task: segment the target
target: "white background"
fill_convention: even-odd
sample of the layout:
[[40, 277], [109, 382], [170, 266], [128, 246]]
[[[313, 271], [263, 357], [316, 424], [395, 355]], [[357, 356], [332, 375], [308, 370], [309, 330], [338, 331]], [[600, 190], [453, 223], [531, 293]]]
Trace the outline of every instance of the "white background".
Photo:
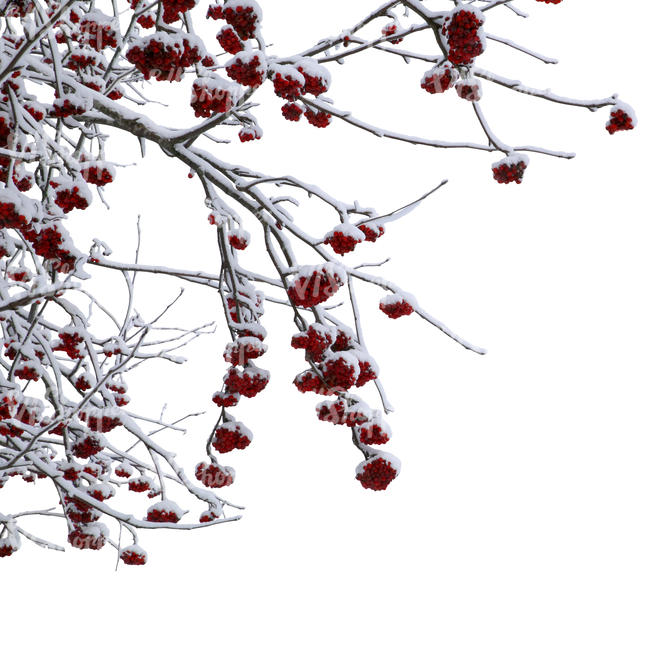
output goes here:
[[[363, 295], [366, 337], [394, 406], [390, 451], [403, 459], [403, 472], [385, 494], [362, 490], [353, 475], [359, 457], [345, 430], [315, 421], [313, 397], [299, 394], [289, 383], [303, 367], [300, 353], [289, 348], [292, 325], [287, 315], [270, 305], [265, 320], [270, 350], [262, 365], [273, 371], [270, 388], [235, 412], [255, 433], [254, 445], [231, 456], [239, 475], [227, 497], [248, 507], [242, 521], [192, 533], [144, 533], [142, 541], [151, 558], [146, 568], [114, 567], [112, 551], [51, 553], [29, 545], [0, 566], [2, 647], [196, 647], [315, 649], [338, 647], [530, 650], [647, 650], [650, 571], [648, 392], [650, 311], [647, 298], [650, 274], [645, 117], [647, 84], [643, 67], [649, 11], [645, 3], [596, 0], [549, 5], [521, 0], [532, 20], [517, 19], [505, 10], [491, 12], [488, 29], [561, 59], [560, 66], [548, 66], [491, 43], [480, 65], [535, 86], [586, 99], [616, 93], [636, 107], [640, 122], [636, 132], [610, 136], [604, 129], [608, 113], [559, 106], [485, 86], [484, 110], [500, 138], [515, 144], [535, 144], [579, 153], [573, 162], [534, 155], [522, 186], [498, 186], [490, 177], [495, 154], [440, 151], [380, 140], [337, 122], [325, 132], [279, 119], [280, 102], [266, 89], [256, 113], [266, 133], [261, 143], [214, 147], [217, 155], [264, 171], [294, 173], [342, 198], [391, 211], [448, 178], [451, 183], [358, 255], [359, 261], [393, 258], [382, 271], [417, 295], [422, 305], [466, 338], [490, 350], [485, 358], [467, 352], [415, 317], [390, 322], [376, 308], [381, 294], [370, 290]], [[107, 213], [96, 200], [93, 210], [70, 219], [80, 246], [98, 234], [110, 242], [119, 261], [132, 259], [137, 213], [143, 214], [143, 261], [216, 271], [216, 247], [197, 183], [177, 164], [150, 150], [144, 162], [124, 143], [110, 152], [116, 162], [137, 161], [106, 194], [113, 208]], [[368, 54], [333, 68], [332, 96], [338, 106], [380, 126], [432, 138], [482, 140], [470, 107], [453, 94], [428, 96], [418, 86], [427, 65]], [[226, 335], [221, 320], [216, 334], [187, 349], [190, 362], [182, 369], [159, 366], [128, 379], [136, 404], [155, 412], [166, 401], [172, 414], [207, 409], [178, 443], [181, 456], [192, 468], [217, 410], [209, 401], [225, 369], [221, 354]], [[376, 0], [311, 3], [275, 0], [265, 3], [265, 36], [276, 54], [289, 54], [354, 23]], [[176, 322], [219, 319], [216, 296], [207, 291], [188, 291]], [[142, 278], [140, 298], [147, 316], [174, 294], [175, 284]], [[174, 109], [159, 109], [161, 121], [176, 125], [191, 123], [185, 86]], [[324, 233], [335, 222], [313, 221], [307, 207], [300, 217], [302, 227]], [[43, 504], [29, 493], [42, 488], [16, 487], [32, 508]]]

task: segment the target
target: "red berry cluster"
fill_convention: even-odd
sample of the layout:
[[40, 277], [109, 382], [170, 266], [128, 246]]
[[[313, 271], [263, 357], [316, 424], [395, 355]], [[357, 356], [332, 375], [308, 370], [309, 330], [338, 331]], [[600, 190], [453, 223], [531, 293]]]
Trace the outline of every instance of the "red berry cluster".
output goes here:
[[316, 111], [312, 111], [310, 108], [305, 111], [305, 116], [308, 122], [313, 126], [320, 128], [324, 128], [330, 125], [331, 121], [331, 114], [320, 110]]
[[196, 117], [209, 117], [215, 114], [225, 113], [231, 109], [233, 104], [233, 100], [229, 90], [215, 85], [206, 80], [199, 80], [194, 81], [192, 88], [192, 92], [191, 105], [194, 110]]
[[138, 16], [136, 20], [139, 25], [145, 29], [149, 29], [155, 26], [155, 14], [151, 13], [145, 13]]
[[304, 62], [303, 65], [299, 65], [297, 69], [303, 76], [305, 80], [304, 87], [304, 93], [319, 96], [327, 91], [329, 87], [328, 78], [323, 76], [322, 71]]
[[240, 131], [238, 135], [239, 138], [242, 143], [261, 139], [262, 135], [260, 127], [255, 126], [244, 126]]
[[235, 449], [245, 449], [251, 443], [252, 437], [251, 433], [242, 423], [230, 421], [224, 423], [215, 429], [212, 445], [218, 453], [227, 453]]
[[384, 423], [373, 421], [372, 421], [359, 425], [359, 439], [363, 444], [372, 445], [379, 445], [387, 443], [390, 439], [391, 435], [390, 431]]
[[75, 102], [73, 98], [66, 97], [64, 98], [58, 98], [54, 100], [52, 107], [48, 114], [52, 117], [63, 119], [69, 117], [83, 114], [87, 111], [87, 107], [84, 102]]
[[81, 173], [82, 178], [88, 183], [101, 187], [113, 182], [114, 179], [112, 170], [98, 163], [83, 166]]
[[233, 342], [228, 343], [223, 356], [225, 360], [233, 365], [246, 365], [250, 360], [258, 358], [266, 352], [266, 345], [255, 337], [240, 337]]
[[286, 66], [287, 69], [283, 69], [283, 71], [276, 71], [273, 75], [274, 92], [278, 96], [289, 101], [296, 101], [304, 92], [304, 77], [299, 73], [293, 70], [290, 66]]
[[563, 1], [561, 0], [535, 0], [539, 2], [544, 2], [548, 4], [558, 4]]
[[0, 539], [0, 558], [4, 557], [8, 557], [12, 555], [17, 550], [17, 546], [13, 539], [8, 538]]
[[42, 106], [34, 102], [25, 103], [24, 107], [27, 111], [33, 118], [35, 121], [39, 122], [43, 120], [45, 116], [45, 112]]
[[606, 126], [606, 130], [611, 134], [622, 131], [631, 130], [635, 128], [635, 121], [634, 116], [629, 114], [626, 110], [620, 108], [616, 108], [611, 111], [609, 120]]
[[102, 502], [114, 496], [115, 492], [114, 488], [110, 484], [106, 483], [101, 483], [88, 486], [86, 490], [87, 494], [98, 501]]
[[482, 91], [480, 82], [476, 79], [466, 79], [458, 82], [455, 87], [457, 93], [460, 98], [472, 102], [476, 102], [480, 100], [482, 96]]
[[510, 156], [492, 165], [493, 177], [500, 184], [507, 184], [513, 182], [520, 184], [523, 178], [529, 160], [523, 156]]
[[64, 498], [65, 514], [67, 519], [77, 524], [88, 524], [97, 521], [101, 514], [88, 503], [77, 497], [69, 496], [65, 495]]
[[126, 59], [136, 67], [143, 75], [146, 80], [153, 78], [159, 81], [181, 81], [185, 69], [200, 61], [202, 57], [198, 45], [185, 38], [178, 37], [171, 41], [172, 36], [165, 34], [165, 39], [161, 40], [156, 34], [144, 38], [139, 44], [131, 46], [126, 55]]
[[86, 459], [100, 452], [104, 447], [104, 441], [100, 436], [95, 433], [90, 433], [80, 436], [72, 448], [72, 452], [76, 457]]
[[355, 402], [349, 395], [345, 398], [339, 398], [332, 402], [321, 402], [316, 409], [317, 415], [319, 420], [336, 425], [345, 425], [351, 428], [369, 421], [372, 417], [372, 413], [369, 408], [360, 402]]
[[359, 243], [365, 240], [365, 235], [361, 229], [349, 224], [343, 224], [338, 226], [328, 233], [323, 242], [331, 246], [335, 253], [342, 255], [353, 251]]
[[336, 391], [332, 390], [327, 386], [322, 377], [312, 370], [306, 370], [296, 376], [293, 383], [299, 391], [303, 393], [312, 392], [319, 394], [328, 395], [332, 394]]
[[365, 241], [373, 243], [379, 238], [385, 234], [385, 230], [383, 226], [370, 222], [366, 223], [358, 224], [358, 228], [363, 232], [365, 237]]
[[325, 264], [312, 267], [304, 267], [290, 283], [287, 294], [293, 304], [303, 307], [311, 307], [325, 302], [345, 284], [346, 277], [345, 272], [337, 266], [330, 263]]
[[212, 401], [218, 406], [224, 408], [232, 407], [237, 405], [240, 398], [240, 394], [231, 394], [227, 392], [221, 391], [216, 391], [212, 397]]
[[248, 364], [243, 370], [235, 367], [230, 368], [224, 378], [224, 384], [227, 392], [231, 394], [239, 394], [249, 398], [253, 397], [263, 390], [267, 386], [270, 376], [269, 371], [258, 368], [252, 364]]
[[117, 48], [116, 32], [109, 22], [98, 22], [91, 17], [87, 17], [82, 18], [79, 27], [82, 36], [81, 40], [86, 44], [98, 51], [107, 48]]
[[259, 10], [253, 3], [245, 2], [239, 3], [226, 3], [233, 5], [224, 7], [222, 12], [222, 16], [235, 30], [242, 40], [247, 40], [255, 37], [259, 19], [258, 14]]
[[199, 518], [199, 523], [208, 523], [218, 519], [220, 515], [216, 512], [212, 510], [209, 510], [202, 512]]
[[254, 87], [258, 87], [263, 83], [267, 68], [263, 65], [259, 55], [255, 54], [247, 58], [242, 55], [233, 58], [226, 66], [226, 72], [229, 77], [235, 81], [245, 86]]
[[242, 51], [245, 47], [235, 32], [231, 27], [223, 27], [218, 33], [216, 37], [223, 50], [234, 55]]
[[484, 46], [481, 27], [485, 23], [481, 13], [475, 10], [464, 7], [453, 11], [446, 17], [441, 33], [447, 38], [448, 50], [448, 60], [455, 65], [471, 65], [474, 59], [484, 51]]
[[234, 480], [234, 469], [227, 467], [221, 467], [219, 464], [202, 462], [197, 465], [195, 471], [196, 478], [207, 487], [214, 488], [219, 488], [226, 487], [232, 484]]
[[408, 300], [395, 295], [391, 295], [383, 299], [380, 303], [379, 308], [384, 313], [391, 319], [395, 319], [412, 314], [414, 311], [414, 307]]
[[83, 357], [85, 353], [84, 340], [83, 336], [79, 332], [72, 330], [63, 330], [59, 332], [59, 340], [53, 344], [52, 350], [61, 351], [66, 353], [70, 359], [78, 359]]
[[282, 106], [281, 111], [283, 116], [286, 120], [295, 122], [299, 121], [303, 114], [304, 110], [299, 104], [289, 102]]
[[152, 480], [148, 477], [143, 475], [136, 477], [130, 478], [128, 482], [128, 489], [133, 492], [140, 493], [146, 492], [152, 489]]
[[94, 527], [86, 529], [82, 527], [75, 528], [68, 534], [68, 541], [74, 548], [82, 549], [99, 550], [104, 546], [106, 539], [103, 534], [95, 533], [90, 531], [94, 530]]
[[96, 67], [103, 70], [105, 67], [100, 54], [88, 48], [75, 48], [66, 59], [65, 63], [65, 67], [74, 70]]
[[250, 235], [247, 231], [243, 230], [234, 230], [228, 233], [228, 238], [229, 242], [232, 247], [238, 250], [245, 250], [250, 242]]
[[77, 481], [80, 477], [81, 470], [79, 466], [74, 463], [69, 463], [64, 465], [62, 464], [59, 468], [63, 473], [63, 478], [69, 481], [73, 482]]
[[8, 277], [12, 280], [18, 282], [25, 282], [31, 280], [31, 272], [25, 267], [9, 267], [6, 272]]
[[[395, 34], [398, 30], [398, 26], [395, 22], [385, 25], [382, 29], [382, 35], [385, 37], [389, 37]], [[401, 38], [394, 38], [389, 41], [395, 45], [400, 43], [405, 39]]]
[[126, 463], [120, 463], [114, 470], [115, 475], [121, 478], [128, 478], [132, 477], [133, 469], [131, 465]]
[[90, 430], [96, 432], [109, 432], [122, 425], [121, 417], [115, 413], [113, 408], [107, 409], [94, 409], [82, 410], [79, 414], [79, 419], [85, 422]]
[[120, 558], [124, 564], [140, 566], [145, 565], [147, 560], [147, 555], [141, 548], [135, 545], [123, 548], [120, 554]]
[[16, 377], [25, 381], [39, 381], [39, 374], [37, 366], [33, 363], [27, 362], [18, 365], [14, 373]]
[[0, 228], [19, 228], [26, 225], [28, 221], [28, 217], [24, 214], [22, 214], [18, 205], [8, 197], [8, 200], [3, 200], [3, 195], [0, 193]]
[[78, 376], [75, 380], [74, 384], [77, 389], [82, 392], [86, 391], [91, 388], [91, 384], [85, 374], [83, 374]]
[[437, 94], [445, 92], [455, 85], [458, 78], [458, 71], [446, 63], [445, 64], [435, 67], [424, 75], [421, 81], [421, 88], [432, 94]]
[[55, 195], [54, 202], [64, 213], [68, 213], [74, 209], [85, 210], [89, 205], [88, 198], [78, 185], [67, 186], [59, 188], [56, 182], [49, 183], [55, 188]]
[[192, 9], [196, 5], [196, 0], [162, 0], [163, 10], [163, 19], [168, 25], [180, 19], [182, 14]]
[[364, 488], [379, 491], [385, 490], [388, 486], [395, 478], [398, 472], [391, 462], [378, 455], [361, 464], [357, 470], [356, 478]]
[[[295, 349], [304, 349], [308, 360], [319, 362], [323, 360], [324, 352], [332, 347], [334, 343], [334, 337], [331, 328], [315, 323], [317, 324], [311, 324], [305, 332], [301, 332], [293, 335], [291, 342], [291, 346]], [[338, 347], [336, 351], [342, 351]]]
[[32, 0], [11, 0], [5, 7], [5, 15], [8, 17], [24, 17], [34, 10], [35, 6]]
[[163, 523], [178, 523], [180, 517], [176, 508], [170, 508], [165, 501], [150, 507], [147, 511], [146, 520], [150, 522]]
[[354, 386], [359, 375], [359, 367], [358, 360], [346, 352], [337, 352], [328, 357], [324, 362], [321, 367], [322, 374], [327, 386], [339, 391], [343, 390], [347, 390]]

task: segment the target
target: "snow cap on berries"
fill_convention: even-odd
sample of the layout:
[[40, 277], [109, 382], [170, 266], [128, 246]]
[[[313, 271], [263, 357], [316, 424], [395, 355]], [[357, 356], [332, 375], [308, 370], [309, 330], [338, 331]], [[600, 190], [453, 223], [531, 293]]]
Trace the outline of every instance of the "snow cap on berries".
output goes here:
[[325, 302], [344, 285], [347, 280], [347, 275], [344, 269], [339, 265], [331, 262], [314, 266], [302, 266], [290, 282], [288, 293], [290, 299], [298, 306], [309, 307]]
[[493, 178], [500, 184], [508, 184], [514, 182], [519, 185], [523, 178], [524, 174], [529, 162], [528, 156], [520, 153], [512, 153], [498, 162], [492, 163]]
[[332, 247], [337, 254], [343, 255], [354, 250], [357, 245], [366, 239], [364, 232], [357, 227], [349, 223], [346, 223], [338, 225], [325, 235], [324, 242]]
[[382, 298], [379, 306], [381, 311], [385, 313], [389, 318], [393, 319], [412, 314], [417, 307], [417, 301], [415, 297], [404, 292], [398, 292], [388, 295]]
[[632, 130], [636, 127], [638, 122], [634, 109], [629, 105], [619, 101], [612, 107], [609, 119], [606, 126], [606, 130], [611, 134], [622, 131]]
[[364, 488], [379, 491], [385, 490], [392, 481], [396, 478], [400, 471], [401, 467], [401, 462], [394, 456], [385, 452], [376, 452], [366, 460], [362, 461], [356, 468], [356, 478]]

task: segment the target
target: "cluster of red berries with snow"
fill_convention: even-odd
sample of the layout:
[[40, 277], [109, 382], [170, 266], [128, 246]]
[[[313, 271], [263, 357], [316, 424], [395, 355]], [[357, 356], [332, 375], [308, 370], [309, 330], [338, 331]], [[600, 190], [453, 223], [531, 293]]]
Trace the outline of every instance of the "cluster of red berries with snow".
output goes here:
[[262, 11], [258, 3], [251, 0], [227, 0], [223, 5], [217, 4], [210, 5], [206, 16], [215, 20], [223, 19], [236, 31], [239, 38], [245, 41], [257, 37], [259, 28], [262, 18]]
[[0, 558], [8, 557], [20, 549], [20, 536], [14, 533], [9, 533], [4, 537], [0, 537]]
[[196, 478], [207, 487], [212, 488], [221, 488], [230, 486], [234, 482], [235, 474], [233, 468], [220, 466], [217, 462], [209, 463], [201, 462], [196, 466], [195, 473]]
[[223, 27], [217, 35], [217, 40], [226, 53], [237, 54], [244, 49], [244, 45], [234, 30], [230, 27]]
[[482, 88], [480, 80], [475, 78], [467, 78], [457, 82], [455, 88], [457, 93], [460, 98], [472, 102], [478, 102], [482, 96]]
[[197, 0], [162, 0], [163, 10], [163, 21], [168, 24], [171, 24], [181, 19], [182, 15], [194, 8]]
[[292, 303], [301, 307], [312, 307], [325, 302], [343, 286], [347, 279], [347, 274], [343, 268], [333, 263], [329, 262], [321, 265], [301, 267], [289, 284], [287, 294]]
[[23, 18], [33, 11], [35, 7], [33, 0], [10, 0], [5, 6], [6, 17], [16, 17]]
[[389, 39], [389, 43], [396, 45], [402, 42], [404, 38], [396, 37], [398, 38], [388, 38], [395, 34], [396, 34], [399, 28], [398, 24], [395, 21], [386, 25], [382, 29], [382, 35]]
[[356, 477], [364, 488], [379, 491], [385, 490], [391, 482], [395, 479], [399, 472], [400, 466], [399, 461], [391, 455], [385, 454], [372, 456], [358, 465], [356, 472]]
[[523, 178], [526, 169], [528, 165], [528, 157], [522, 154], [512, 154], [493, 164], [492, 168], [494, 179], [501, 184], [506, 184], [514, 182], [520, 184]]
[[212, 445], [218, 453], [227, 453], [235, 449], [245, 449], [251, 442], [253, 436], [249, 429], [239, 422], [229, 421], [223, 423], [216, 428], [213, 435]]
[[245, 51], [237, 55], [226, 64], [226, 72], [228, 76], [239, 84], [250, 87], [255, 88], [261, 85], [265, 78], [267, 70], [266, 62], [264, 57], [259, 51]]
[[85, 15], [79, 23], [80, 39], [83, 43], [98, 51], [108, 48], [116, 48], [118, 44], [117, 42], [115, 20], [98, 10], [92, 10]]
[[113, 166], [102, 161], [94, 161], [90, 162], [82, 163], [80, 173], [85, 182], [99, 187], [103, 187], [112, 182], [115, 177], [115, 170]]
[[381, 226], [372, 222], [366, 222], [356, 226], [348, 223], [337, 226], [325, 235], [324, 243], [332, 247], [334, 252], [341, 255], [354, 251], [357, 245], [365, 241], [373, 243], [384, 234], [384, 228]]
[[178, 523], [185, 513], [175, 502], [168, 500], [162, 500], [147, 508], [146, 520], [150, 522], [163, 523]]
[[147, 553], [140, 547], [134, 544], [126, 547], [121, 550], [120, 557], [124, 564], [129, 565], [145, 565], [147, 561]]
[[243, 143], [261, 139], [262, 135], [262, 131], [259, 126], [255, 125], [245, 125], [240, 131], [238, 135], [240, 141]]
[[228, 241], [232, 247], [238, 250], [244, 250], [248, 247], [250, 240], [250, 234], [246, 231], [242, 229], [235, 230], [231, 230], [228, 234]]
[[635, 113], [631, 107], [620, 102], [612, 108], [609, 120], [606, 126], [606, 130], [611, 134], [622, 131], [632, 130], [636, 127], [637, 121]]
[[476, 57], [482, 54], [485, 48], [485, 38], [482, 27], [485, 21], [484, 15], [478, 10], [468, 5], [461, 4], [445, 17], [441, 33], [445, 37], [448, 48], [448, 60], [455, 65], [471, 65]]
[[416, 305], [416, 301], [413, 296], [402, 293], [394, 293], [386, 296], [381, 300], [379, 306], [380, 310], [390, 318], [395, 319], [412, 314], [415, 310]]
[[196, 117], [211, 117], [212, 115], [226, 113], [231, 109], [238, 96], [239, 86], [236, 85], [219, 78], [202, 78], [197, 80], [193, 83], [192, 90], [191, 106], [194, 110]]
[[445, 92], [454, 86], [459, 77], [458, 71], [447, 62], [433, 68], [424, 75], [421, 81], [421, 87], [428, 92], [432, 94], [436, 94]]
[[126, 59], [136, 67], [143, 75], [145, 80], [154, 79], [158, 81], [180, 81], [183, 77], [185, 70], [200, 61], [204, 55], [202, 44], [196, 37], [188, 34], [171, 34], [164, 32], [158, 32], [145, 37], [134, 43], [126, 53]]

